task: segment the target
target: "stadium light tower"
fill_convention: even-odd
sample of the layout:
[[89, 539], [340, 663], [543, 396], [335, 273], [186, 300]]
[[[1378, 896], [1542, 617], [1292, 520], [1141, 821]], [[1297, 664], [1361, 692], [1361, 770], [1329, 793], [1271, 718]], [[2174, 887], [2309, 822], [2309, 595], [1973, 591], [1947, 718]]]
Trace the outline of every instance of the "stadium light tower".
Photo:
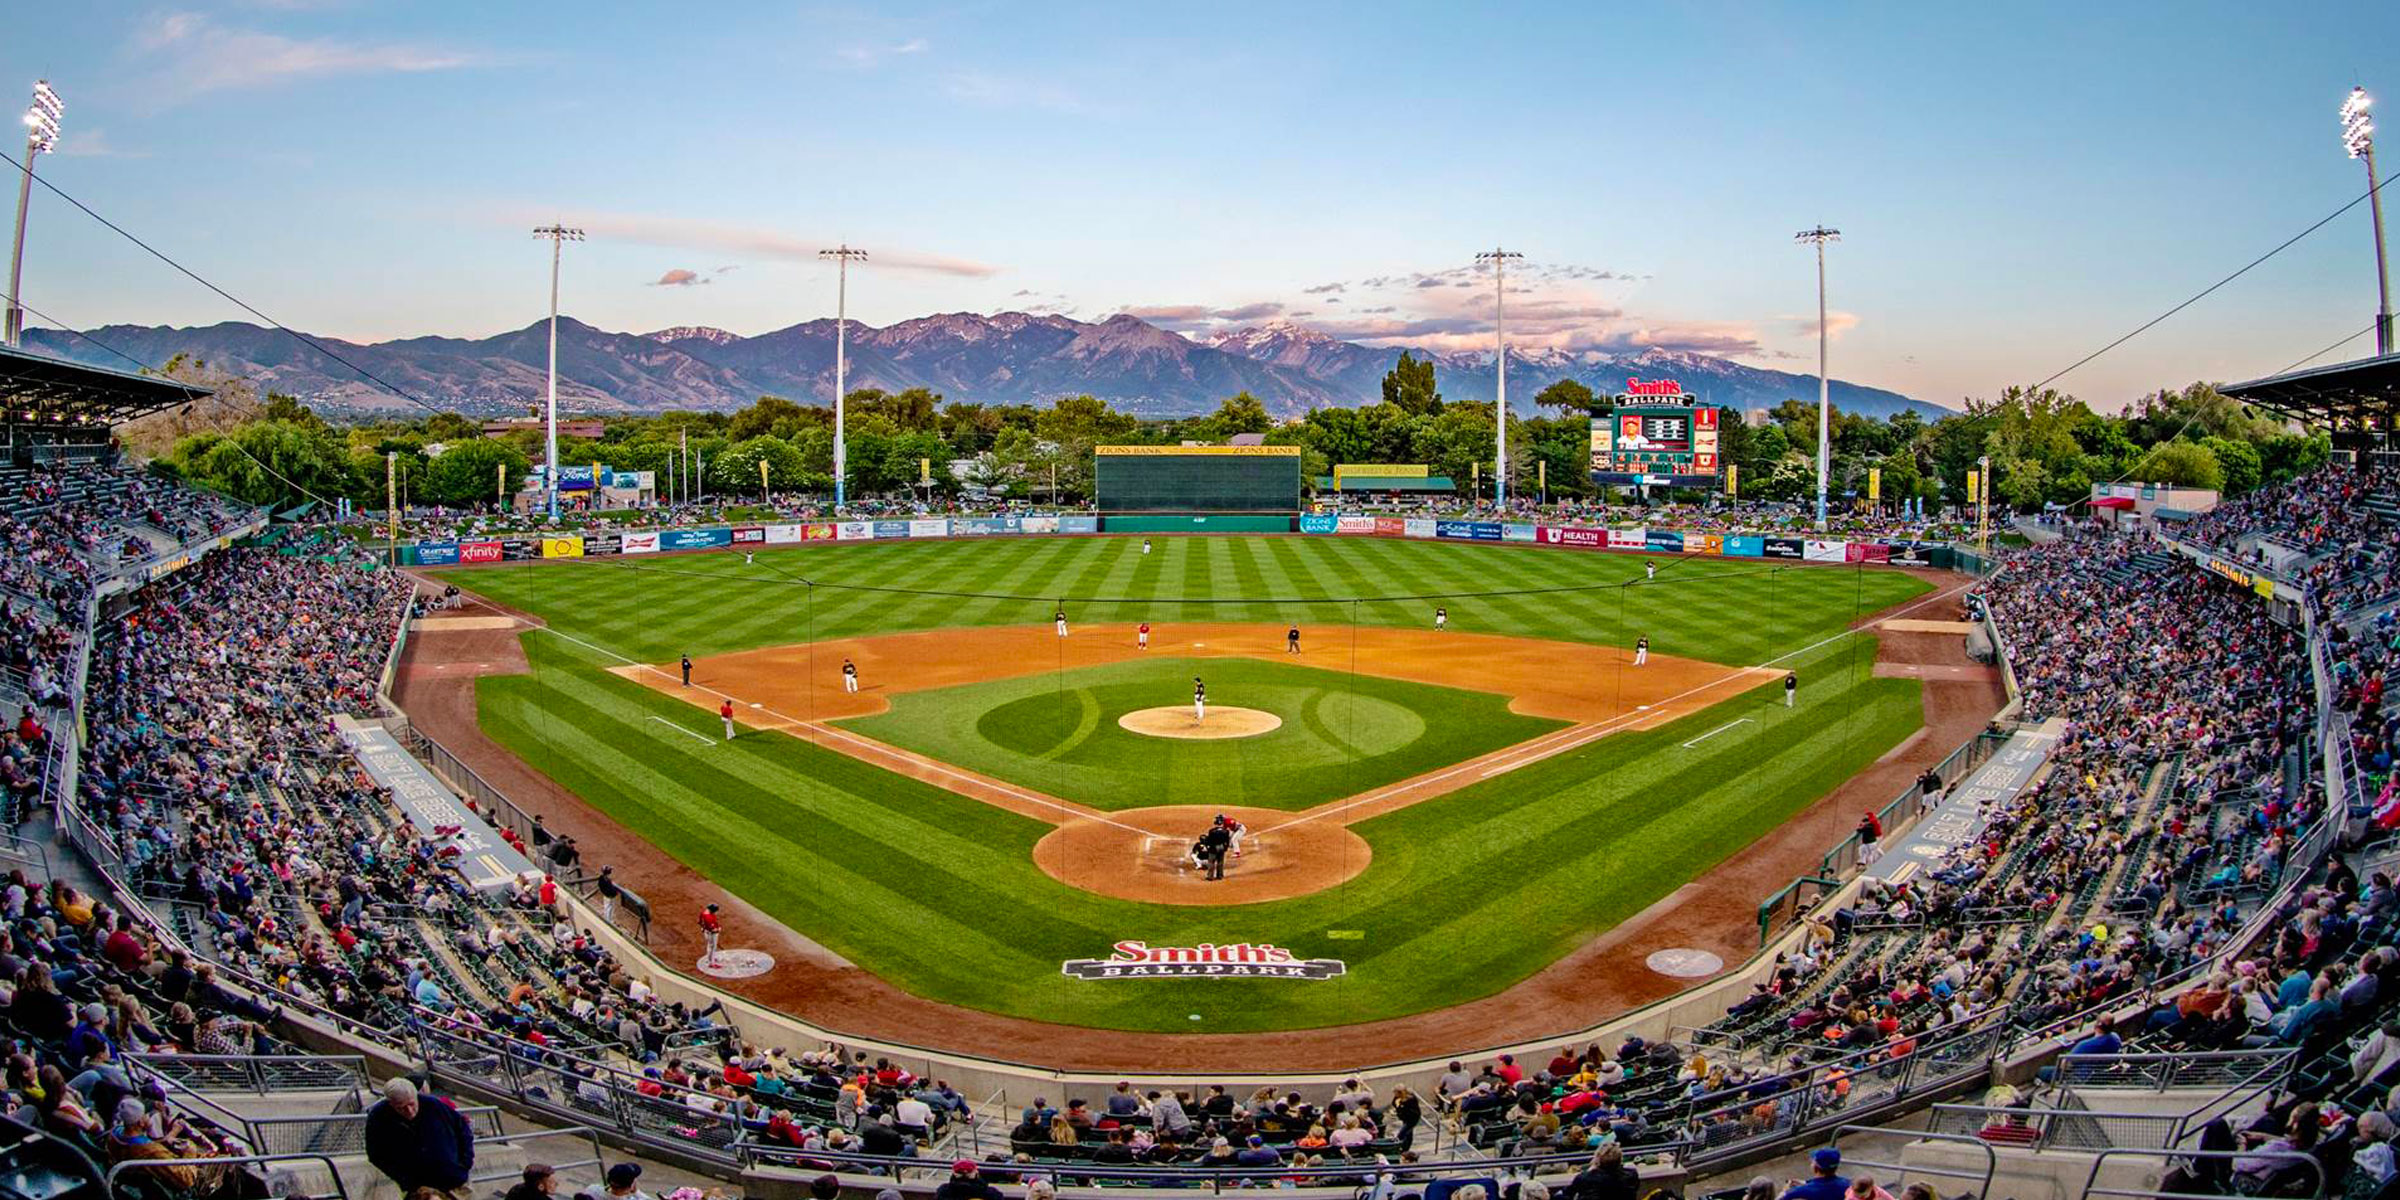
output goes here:
[[28, 130], [14, 231], [14, 238], [4, 327], [5, 343], [11, 347], [20, 345], [24, 312], [19, 302], [25, 233], [35, 159], [41, 153], [56, 149], [64, 104], [46, 80], [37, 80], [24, 120]]
[[1476, 254], [1477, 262], [1489, 261], [1495, 274], [1496, 404], [1495, 410], [1497, 433], [1496, 448], [1495, 495], [1496, 506], [1505, 510], [1508, 470], [1506, 430], [1507, 403], [1505, 382], [1506, 364], [1506, 347], [1504, 325], [1505, 261], [1523, 258], [1522, 253], [1496, 249]]
[[2376, 256], [2379, 304], [2375, 325], [2377, 356], [2392, 354], [2393, 321], [2383, 225], [2373, 145], [2374, 127], [2370, 116], [2371, 96], [2361, 87], [2353, 87], [2340, 109], [2344, 145], [2350, 157], [2364, 161], [2368, 179], [2370, 209]]
[[564, 240], [582, 241], [585, 235], [581, 229], [554, 224], [534, 229], [534, 235], [553, 241], [553, 262], [548, 341], [548, 373], [546, 414], [546, 471], [548, 516], [554, 521], [558, 513], [557, 391], [558, 371], [557, 331], [558, 327], [560, 267]]
[[837, 261], [837, 368], [833, 462], [837, 511], [846, 505], [846, 452], [844, 420], [846, 397], [846, 276], [848, 263], [854, 260], [863, 261], [868, 257], [865, 250], [848, 247], [846, 243], [836, 248], [819, 251], [820, 257]]
[[1796, 235], [1796, 241], [1815, 244], [1819, 290], [1820, 398], [1819, 407], [1815, 528], [1823, 532], [1827, 523], [1827, 496], [1830, 452], [1829, 419], [1829, 381], [1827, 373], [1827, 319], [1825, 273], [1825, 244], [1839, 239], [1839, 231], [1821, 225]]

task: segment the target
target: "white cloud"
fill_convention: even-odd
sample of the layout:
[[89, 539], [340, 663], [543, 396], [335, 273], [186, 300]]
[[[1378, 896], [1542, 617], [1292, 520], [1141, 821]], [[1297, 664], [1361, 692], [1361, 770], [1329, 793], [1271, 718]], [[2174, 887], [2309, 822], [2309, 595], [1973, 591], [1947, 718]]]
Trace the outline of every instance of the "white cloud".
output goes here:
[[883, 45], [851, 45], [836, 50], [836, 57], [847, 65], [861, 69], [875, 68], [891, 58], [920, 55], [930, 51], [928, 39], [916, 37], [895, 44]]
[[[839, 239], [804, 237], [787, 231], [716, 221], [654, 215], [594, 212], [557, 214], [510, 208], [493, 214], [494, 220], [513, 225], [546, 223], [554, 219], [581, 227], [595, 240], [610, 239], [649, 245], [736, 254], [750, 257], [810, 262], [820, 261], [818, 251], [836, 245]], [[970, 260], [909, 250], [870, 246], [864, 269], [908, 271], [982, 279], [997, 274], [1001, 268]]]
[[137, 32], [132, 48], [136, 59], [149, 60], [154, 72], [144, 89], [160, 102], [171, 103], [218, 91], [265, 87], [290, 81], [392, 73], [425, 73], [497, 65], [501, 59], [479, 51], [404, 42], [360, 42], [329, 38], [293, 38], [274, 33], [221, 26], [203, 14], [176, 11], [154, 17]]
[[[1794, 337], [1815, 338], [1817, 331], [1817, 314], [1779, 315], [1776, 320], [1784, 325], [1788, 334]], [[1829, 340], [1839, 340], [1843, 334], [1857, 326], [1860, 318], [1856, 313], [1838, 310], [1829, 310], [1826, 315], [1826, 332]]]
[[694, 270], [686, 268], [675, 268], [667, 270], [660, 278], [647, 285], [661, 287], [686, 287], [711, 284], [711, 279]]

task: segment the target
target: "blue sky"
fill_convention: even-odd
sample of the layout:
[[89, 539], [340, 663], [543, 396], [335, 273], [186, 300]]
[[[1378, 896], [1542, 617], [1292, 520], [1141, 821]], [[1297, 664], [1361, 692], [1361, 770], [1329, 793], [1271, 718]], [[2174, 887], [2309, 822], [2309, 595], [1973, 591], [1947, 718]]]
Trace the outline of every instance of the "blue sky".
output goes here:
[[[2334, 109], [2354, 82], [2400, 102], [2400, 7], [2323, 5], [2301, 20], [2266, 5], [1425, 5], [547, 5], [259, 0], [222, 5], [14, 4], [0, 11], [0, 87], [49, 78], [69, 103], [62, 153], [41, 160], [44, 176], [292, 326], [362, 341], [426, 333], [479, 336], [530, 323], [546, 309], [546, 250], [526, 230], [555, 217], [591, 229], [568, 253], [565, 309], [606, 329], [708, 324], [752, 334], [833, 313], [833, 277], [812, 250], [845, 239], [875, 256], [851, 281], [851, 315], [877, 325], [934, 311], [1032, 309], [1094, 319], [1128, 309], [1193, 333], [1278, 317], [1359, 339], [1403, 337], [1456, 346], [1488, 342], [1490, 288], [1471, 255], [1499, 243], [1528, 255], [1510, 321], [1528, 340], [1573, 349], [1687, 348], [1813, 371], [1814, 262], [1791, 234], [1821, 221], [1845, 232], [1830, 252], [1835, 374], [1949, 404], [2047, 376], [2325, 215], [2364, 189], [2364, 172], [2339, 149]], [[2104, 408], [2160, 385], [2264, 375], [2367, 325], [2376, 299], [2364, 205], [2221, 293], [2061, 383]], [[52, 199], [36, 196], [26, 281], [28, 304], [68, 323], [206, 323], [242, 315]]]

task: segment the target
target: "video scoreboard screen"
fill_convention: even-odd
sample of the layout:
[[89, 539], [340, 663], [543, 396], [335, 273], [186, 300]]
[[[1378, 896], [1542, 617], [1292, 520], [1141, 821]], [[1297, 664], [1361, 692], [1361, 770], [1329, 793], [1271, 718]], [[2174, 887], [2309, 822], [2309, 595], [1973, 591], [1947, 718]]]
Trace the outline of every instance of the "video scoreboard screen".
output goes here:
[[1630, 380], [1627, 392], [1617, 397], [1613, 413], [1592, 421], [1591, 469], [1595, 482], [1625, 486], [1646, 484], [1685, 487], [1713, 486], [1722, 475], [1719, 441], [1720, 409], [1695, 403], [1673, 380], [1648, 381]]

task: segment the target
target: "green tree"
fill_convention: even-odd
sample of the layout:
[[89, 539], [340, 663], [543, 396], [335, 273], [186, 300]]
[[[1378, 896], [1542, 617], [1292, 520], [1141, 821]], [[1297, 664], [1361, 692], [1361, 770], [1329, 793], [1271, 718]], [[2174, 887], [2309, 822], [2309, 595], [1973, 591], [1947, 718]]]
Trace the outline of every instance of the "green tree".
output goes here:
[[2263, 461], [2258, 449], [2251, 441], [2211, 436], [2200, 439], [2200, 444], [2216, 459], [2223, 477], [2223, 491], [2228, 496], [2238, 496], [2255, 490], [2263, 481]]
[[807, 407], [779, 396], [762, 395], [756, 402], [732, 414], [726, 431], [734, 441], [744, 441], [763, 436], [788, 437], [794, 428], [809, 422]]
[[1431, 359], [1417, 361], [1408, 351], [1403, 350], [1395, 367], [1382, 380], [1382, 402], [1410, 415], [1423, 416], [1439, 413], [1443, 408]]
[[2204, 446], [2193, 441], [2165, 442], [2151, 448], [2127, 475], [2131, 479], [2173, 486], [2223, 490], [2224, 473], [2214, 454]]
[[798, 449], [782, 439], [760, 435], [727, 447], [712, 458], [706, 468], [711, 489], [730, 496], [758, 495], [760, 485], [760, 462], [766, 463], [769, 488], [787, 490], [801, 488], [807, 484], [804, 461]]
[[529, 463], [524, 455], [500, 441], [479, 438], [455, 444], [429, 462], [422, 487], [425, 499], [448, 506], [479, 507], [487, 503], [497, 503], [498, 472], [507, 469], [508, 489], [512, 494], [528, 475]]
[[1048, 468], [1055, 466], [1060, 493], [1089, 496], [1094, 446], [1106, 444], [1125, 444], [1139, 431], [1139, 421], [1131, 415], [1115, 411], [1105, 402], [1089, 395], [1062, 398], [1036, 420], [1033, 433], [1042, 444], [1044, 462], [1039, 483], [1047, 496], [1049, 481]]
[[[166, 461], [181, 478], [251, 504], [282, 508], [310, 498], [329, 500], [346, 495], [381, 507], [384, 480], [381, 462], [377, 462], [371, 481], [354, 472], [344, 446], [321, 421], [309, 426], [289, 421], [255, 421], [224, 433], [210, 432], [185, 437], [176, 443]], [[401, 458], [422, 464], [413, 454]]]
[[1273, 428], [1275, 423], [1260, 400], [1245, 390], [1225, 400], [1217, 411], [1207, 419], [1213, 423], [1216, 437], [1220, 439], [1247, 433], [1264, 433]]
[[885, 419], [898, 431], [912, 432], [936, 429], [943, 397], [927, 388], [917, 387], [894, 393], [873, 392], [871, 400], [866, 392], [853, 393], [861, 399], [849, 408], [851, 414], [868, 413]]
[[1598, 397], [1588, 385], [1571, 378], [1561, 378], [1537, 392], [1533, 399], [1537, 408], [1546, 409], [1554, 408], [1560, 410], [1561, 415], [1579, 415], [1589, 417], [1597, 409]]

